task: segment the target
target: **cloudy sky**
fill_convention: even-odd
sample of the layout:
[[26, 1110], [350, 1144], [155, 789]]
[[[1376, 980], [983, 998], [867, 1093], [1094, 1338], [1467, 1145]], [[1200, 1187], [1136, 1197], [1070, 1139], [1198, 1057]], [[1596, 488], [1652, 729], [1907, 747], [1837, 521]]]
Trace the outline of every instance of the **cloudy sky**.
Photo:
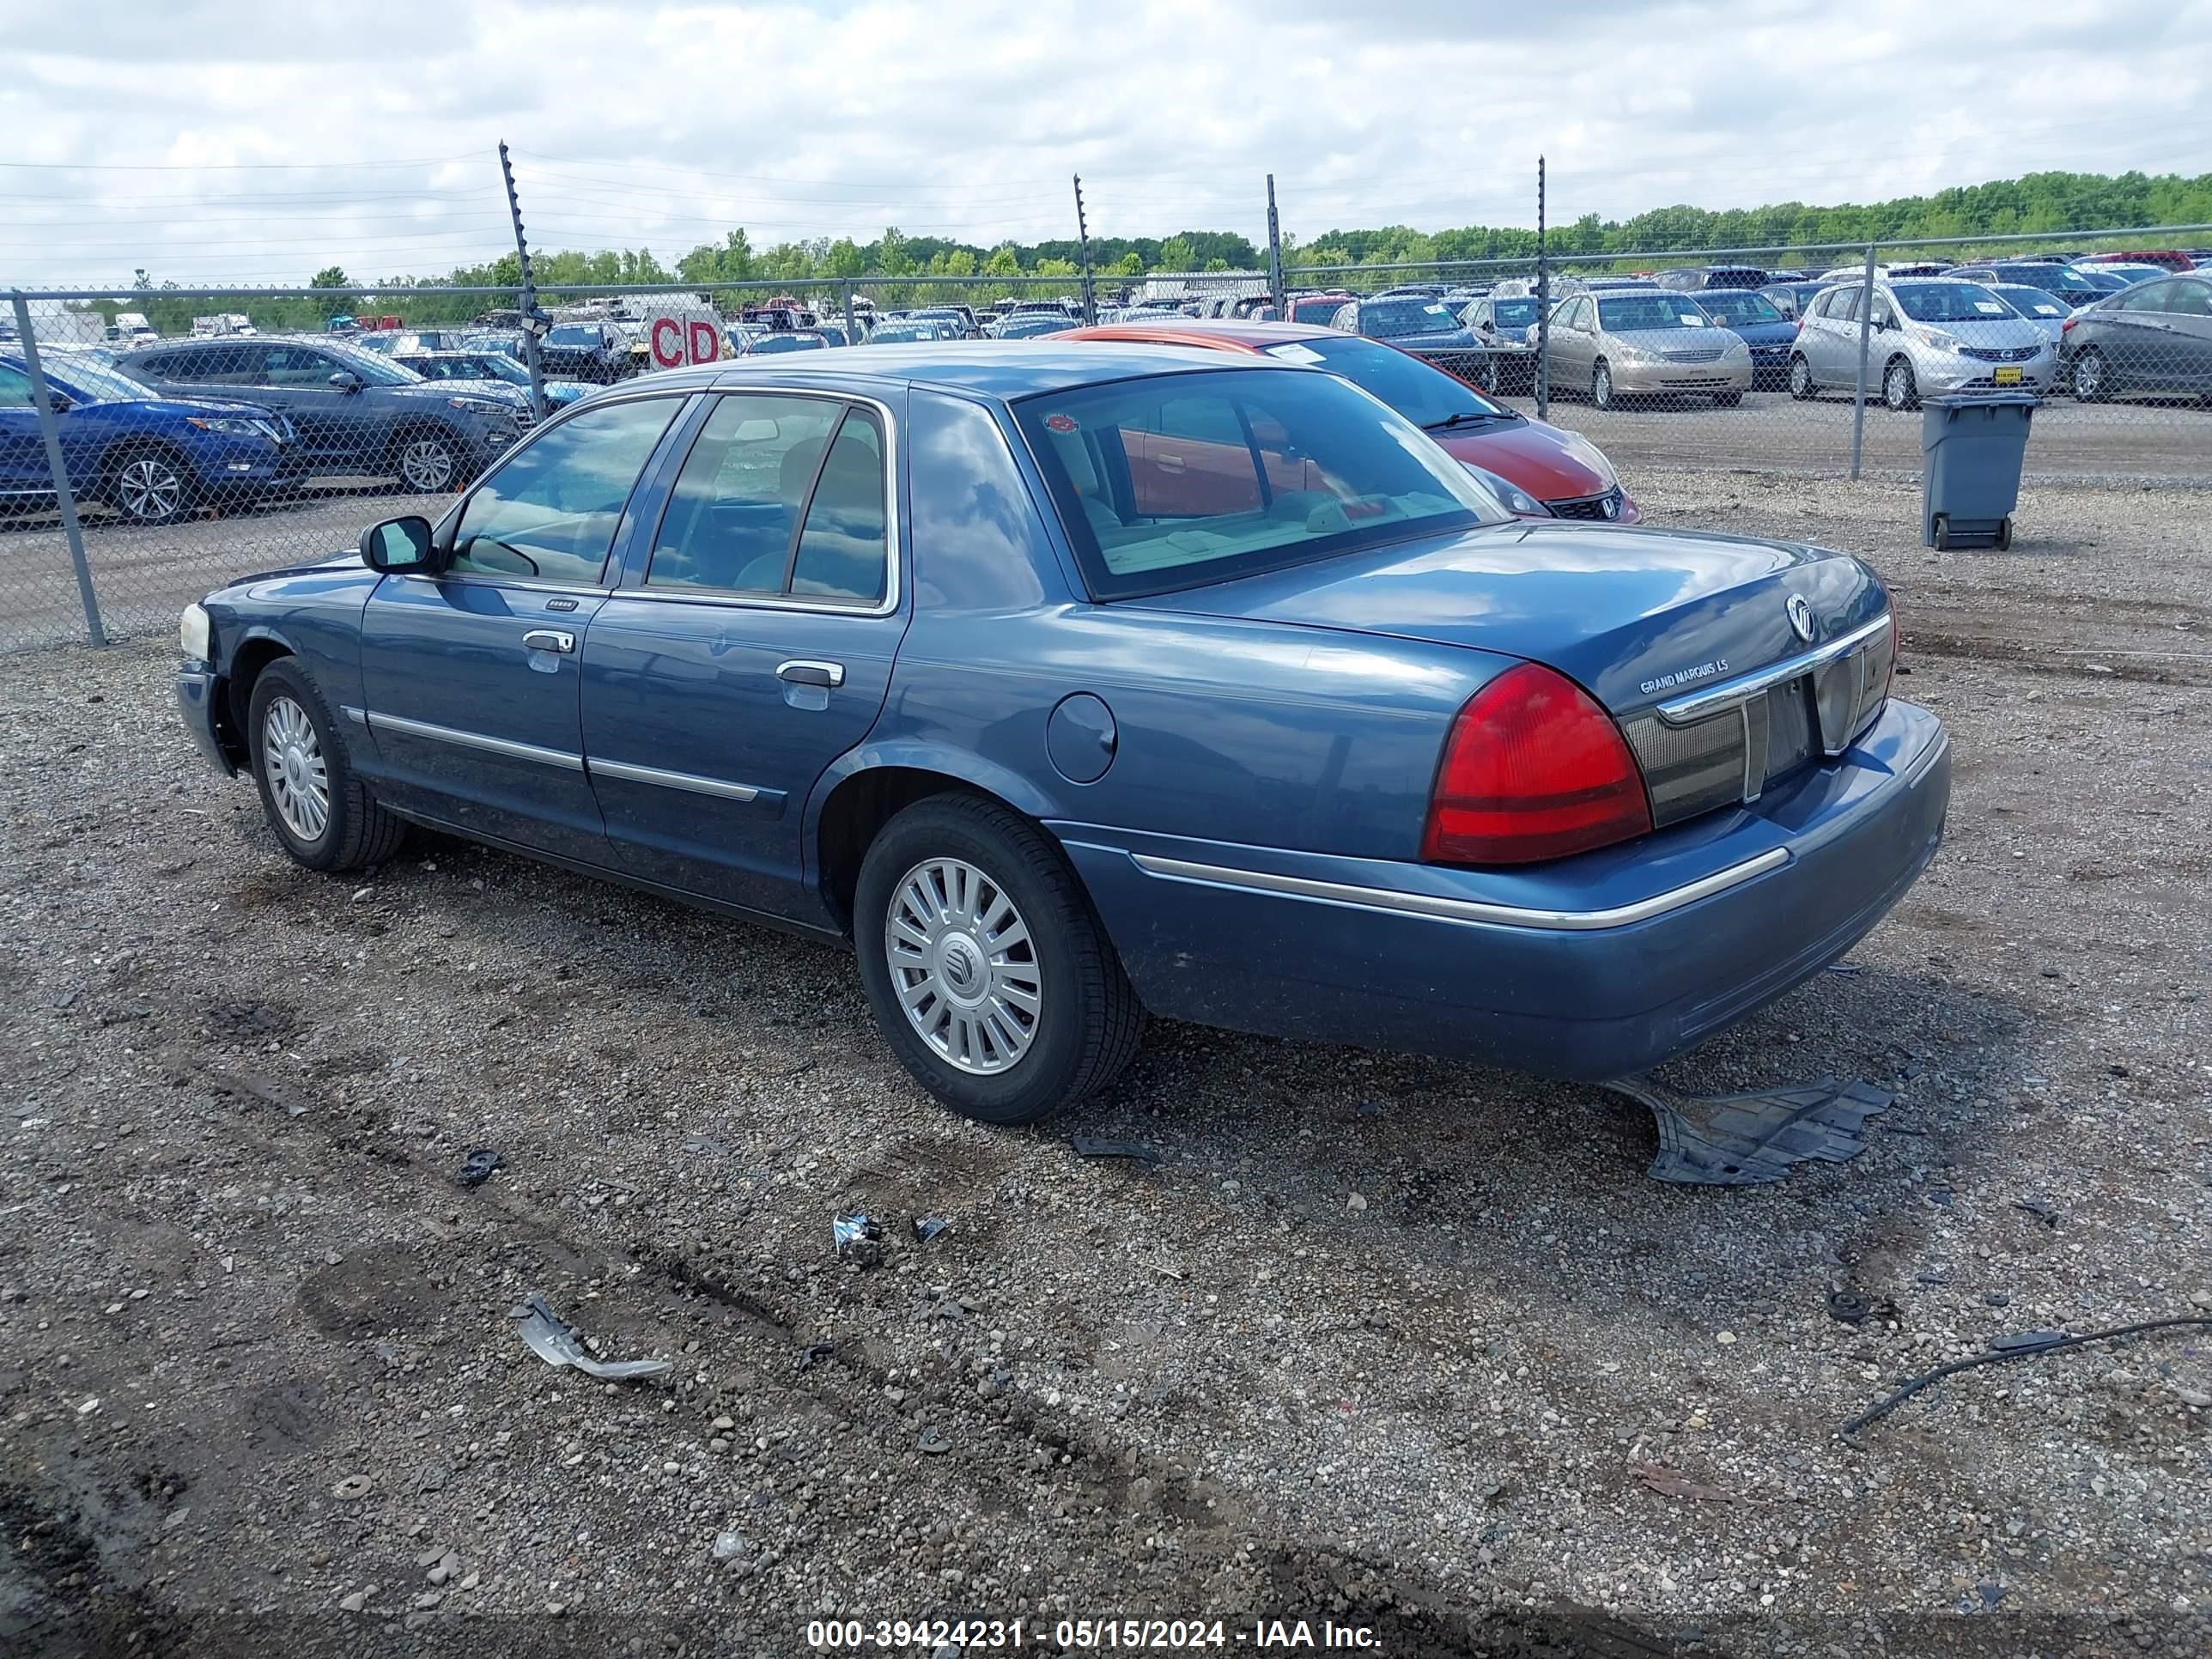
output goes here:
[[595, 6], [548, 0], [384, 0], [371, 8], [172, 0], [0, 0], [0, 287], [112, 284], [139, 266], [183, 283], [295, 282], [335, 261], [357, 278], [441, 271], [509, 248], [495, 144], [513, 145], [533, 243], [555, 247], [649, 246], [665, 259], [742, 223], [755, 243], [900, 228], [988, 243], [1071, 234], [1070, 173], [1081, 172], [1097, 233], [1164, 235], [1187, 227], [1264, 232], [1264, 175], [1275, 173], [1285, 228], [1310, 240], [1333, 226], [1532, 224], [1534, 157], [1548, 155], [1554, 220], [1625, 216], [1655, 206], [1869, 200], [2045, 169], [2212, 172], [2212, 0], [1731, 0], [1731, 3], [1481, 4], [1454, 0], [1258, 0], [1066, 5], [1056, 0]]

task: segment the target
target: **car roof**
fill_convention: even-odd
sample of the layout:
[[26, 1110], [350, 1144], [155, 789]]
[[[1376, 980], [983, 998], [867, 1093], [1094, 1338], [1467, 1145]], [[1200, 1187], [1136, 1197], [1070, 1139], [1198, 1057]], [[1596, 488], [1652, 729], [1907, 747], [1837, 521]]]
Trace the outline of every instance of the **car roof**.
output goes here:
[[1265, 323], [1238, 319], [1162, 319], [1106, 324], [1069, 332], [1065, 338], [1097, 342], [1118, 341], [1188, 345], [1215, 349], [1237, 347], [1256, 353], [1271, 345], [1321, 339], [1344, 340], [1357, 337], [1325, 326], [1290, 323]]
[[[1158, 374], [1221, 369], [1217, 353], [1200, 348], [1092, 341], [1071, 346], [1058, 343], [1066, 337], [1054, 334], [1036, 342], [945, 341], [860, 347], [831, 353], [805, 352], [769, 358], [746, 358], [743, 368], [718, 363], [661, 371], [652, 377], [654, 386], [707, 388], [726, 385], [773, 385], [787, 380], [795, 387], [830, 383], [894, 383], [1010, 399]], [[1267, 367], [1289, 368], [1264, 359]]]

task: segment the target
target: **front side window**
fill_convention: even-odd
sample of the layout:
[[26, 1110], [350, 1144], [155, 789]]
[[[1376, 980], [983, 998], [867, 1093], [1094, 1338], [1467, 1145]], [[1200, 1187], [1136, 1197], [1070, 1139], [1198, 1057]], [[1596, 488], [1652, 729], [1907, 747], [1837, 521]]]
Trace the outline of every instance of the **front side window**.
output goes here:
[[[688, 455], [665, 510], [646, 580], [647, 586], [866, 600], [882, 598], [885, 531], [883, 434], [872, 413], [830, 399], [742, 392], [720, 398]], [[818, 520], [809, 505], [819, 501]]]
[[586, 585], [598, 581], [624, 507], [644, 465], [683, 401], [665, 396], [601, 404], [548, 428], [497, 468], [470, 497], [456, 529], [450, 568], [456, 573]]
[[[1467, 471], [1404, 419], [1335, 376], [1254, 369], [1154, 377], [1041, 394], [1016, 402], [1012, 410], [1042, 468], [1093, 594], [1104, 599], [1154, 592], [1279, 568], [1411, 537], [1456, 531], [1506, 516]], [[1196, 404], [1209, 405], [1206, 430], [1240, 434], [1237, 441], [1168, 433], [1170, 407], [1186, 432], [1196, 424]]]
[[0, 364], [0, 407], [33, 408], [31, 384], [27, 374], [4, 364]]

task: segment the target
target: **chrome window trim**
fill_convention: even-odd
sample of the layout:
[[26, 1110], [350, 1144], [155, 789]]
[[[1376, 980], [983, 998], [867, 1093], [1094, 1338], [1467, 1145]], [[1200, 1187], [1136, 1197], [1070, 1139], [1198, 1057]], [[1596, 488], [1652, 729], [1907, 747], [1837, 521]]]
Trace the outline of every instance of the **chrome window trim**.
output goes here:
[[899, 455], [901, 437], [897, 421], [888, 404], [866, 394], [824, 387], [785, 384], [716, 384], [699, 390], [708, 398], [741, 395], [796, 398], [863, 406], [876, 414], [884, 434], [886, 577], [884, 599], [878, 602], [798, 599], [785, 592], [699, 587], [656, 587], [649, 580], [653, 558], [659, 550], [660, 531], [690, 454], [705, 431], [702, 420], [667, 487], [647, 551], [645, 568], [635, 586], [618, 587], [617, 595], [826, 614], [881, 617], [898, 611], [902, 596], [900, 554], [903, 527], [899, 508]]
[[583, 756], [368, 710], [368, 723], [373, 734], [386, 730], [582, 773], [586, 768]]
[[1659, 703], [1655, 711], [1668, 725], [1686, 725], [1767, 690], [1773, 686], [1802, 676], [1848, 654], [1891, 625], [1891, 614], [1886, 611], [1881, 617], [1843, 635], [1757, 672], [1724, 684]]
[[1494, 925], [1547, 931], [1585, 932], [1609, 929], [1648, 921], [1726, 890], [1785, 865], [1790, 858], [1786, 848], [1776, 848], [1718, 872], [1630, 904], [1596, 910], [1554, 910], [1458, 899], [1197, 863], [1143, 854], [1128, 854], [1140, 870], [1160, 878], [1461, 923]]
[[587, 774], [661, 787], [747, 803], [757, 799], [761, 791], [756, 787], [637, 764], [590, 757], [585, 764]]

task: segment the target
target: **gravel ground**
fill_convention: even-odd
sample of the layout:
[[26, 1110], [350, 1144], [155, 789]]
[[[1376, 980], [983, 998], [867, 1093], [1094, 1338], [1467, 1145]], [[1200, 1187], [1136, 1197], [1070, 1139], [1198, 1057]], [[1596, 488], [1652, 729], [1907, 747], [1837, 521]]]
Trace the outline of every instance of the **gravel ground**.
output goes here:
[[[173, 721], [164, 644], [20, 656], [0, 689], [0, 805], [8, 863], [0, 1032], [15, 1060], [0, 1124], [0, 1652], [801, 1652], [812, 1619], [1025, 1620], [1024, 1643], [1052, 1648], [1062, 1619], [1218, 1619], [1224, 1649], [1256, 1648], [1256, 1620], [1334, 1620], [1396, 1654], [2203, 1654], [2212, 1644], [2212, 1331], [2096, 1345], [1954, 1377], [1850, 1443], [1838, 1428], [1899, 1382], [2009, 1333], [2212, 1313], [2207, 874], [2212, 865], [2212, 500], [2129, 489], [2031, 489], [2014, 552], [1935, 555], [1912, 545], [1909, 489], [1654, 469], [1628, 479], [1658, 521], [1819, 539], [1870, 554], [1896, 588], [1911, 696], [1950, 723], [1959, 765], [1948, 848], [1852, 961], [1669, 1069], [1680, 1089], [1857, 1076], [1898, 1092], [1859, 1158], [1754, 1189], [1686, 1189], [1650, 1182], [1650, 1122], [1595, 1091], [1440, 1064], [1163, 1027], [1105, 1100], [1029, 1133], [965, 1125], [920, 1094], [878, 1042], [846, 957], [450, 841], [421, 837], [368, 879], [316, 878], [280, 856], [249, 787], [205, 771]], [[612, 1357], [673, 1359], [668, 1377], [611, 1384], [550, 1369], [525, 1347], [509, 1310], [537, 1290]], [[880, 1264], [837, 1260], [830, 1218], [857, 1204], [884, 1221]], [[1157, 1167], [1075, 1156], [1074, 1133], [1149, 1142]], [[479, 1189], [453, 1178], [476, 1147], [506, 1161]], [[1859, 1325], [1831, 1315], [1838, 1289], [1872, 1304]]]

